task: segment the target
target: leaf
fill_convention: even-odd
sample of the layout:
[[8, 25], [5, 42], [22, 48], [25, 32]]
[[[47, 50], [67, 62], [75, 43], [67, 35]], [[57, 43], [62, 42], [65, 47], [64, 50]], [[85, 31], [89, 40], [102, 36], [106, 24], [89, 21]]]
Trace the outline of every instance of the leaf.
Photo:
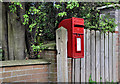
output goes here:
[[62, 12], [57, 14], [59, 15], [58, 16], [64, 17], [62, 16], [67, 16], [67, 12]]

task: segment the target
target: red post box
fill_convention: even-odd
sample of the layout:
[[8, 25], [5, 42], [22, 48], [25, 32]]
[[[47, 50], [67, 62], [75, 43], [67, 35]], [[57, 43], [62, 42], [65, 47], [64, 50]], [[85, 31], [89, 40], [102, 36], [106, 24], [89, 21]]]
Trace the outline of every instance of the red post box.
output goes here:
[[65, 19], [60, 22], [58, 28], [60, 28], [62, 26], [67, 29], [68, 33], [68, 37], [67, 50], [68, 57], [73, 58], [83, 58], [84, 56], [84, 19], [80, 18], [77, 18], [73, 17], [69, 19]]

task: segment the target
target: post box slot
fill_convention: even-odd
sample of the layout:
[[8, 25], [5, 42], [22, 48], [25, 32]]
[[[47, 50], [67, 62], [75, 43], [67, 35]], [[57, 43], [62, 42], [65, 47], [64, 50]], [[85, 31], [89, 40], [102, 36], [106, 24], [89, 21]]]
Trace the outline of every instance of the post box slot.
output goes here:
[[84, 34], [84, 27], [73, 27], [73, 29], [72, 33], [83, 34]]
[[84, 25], [74, 25], [74, 27], [84, 27]]

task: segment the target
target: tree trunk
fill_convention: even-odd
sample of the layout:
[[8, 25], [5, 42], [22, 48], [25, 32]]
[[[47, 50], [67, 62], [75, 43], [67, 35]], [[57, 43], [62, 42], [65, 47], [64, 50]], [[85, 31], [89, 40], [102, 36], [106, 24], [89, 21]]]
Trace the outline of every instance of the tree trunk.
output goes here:
[[7, 17], [7, 3], [2, 3], [2, 42], [3, 54], [4, 60], [8, 60], [8, 55], [9, 57], [8, 52], [8, 30]]
[[[2, 2], [0, 2], [0, 24], [2, 24]], [[2, 38], [2, 25], [0, 25], [0, 46], [2, 46], [2, 42], [1, 44]]]
[[12, 13], [11, 15], [8, 11], [8, 41], [9, 53], [9, 60], [14, 60], [14, 56], [13, 54], [14, 52], [13, 53], [14, 43], [13, 30], [13, 27], [11, 23], [11, 18], [13, 18]]
[[[25, 58], [25, 28], [23, 24], [22, 23], [22, 19], [23, 21], [22, 15], [23, 15], [25, 11], [21, 9], [20, 10], [16, 12], [18, 12], [18, 16], [16, 13], [10, 13], [9, 11], [8, 16], [8, 37], [9, 51], [9, 59], [12, 60], [21, 60]], [[24, 6], [24, 3], [22, 3], [23, 5]], [[24, 9], [24, 7], [22, 8]]]
[[[2, 45], [2, 25], [0, 25], [0, 61], [2, 61], [2, 51], [1, 53]], [[0, 1], [0, 24], [2, 24], [2, 3]]]

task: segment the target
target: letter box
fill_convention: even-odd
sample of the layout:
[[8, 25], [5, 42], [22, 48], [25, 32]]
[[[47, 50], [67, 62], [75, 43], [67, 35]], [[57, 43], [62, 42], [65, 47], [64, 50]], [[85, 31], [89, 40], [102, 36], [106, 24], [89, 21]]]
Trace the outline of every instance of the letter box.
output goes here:
[[62, 26], [67, 29], [68, 33], [68, 38], [67, 47], [67, 51], [68, 57], [73, 58], [83, 58], [84, 56], [84, 19], [80, 18], [77, 18], [73, 17], [69, 19], [65, 19], [60, 22], [58, 28], [60, 28]]

